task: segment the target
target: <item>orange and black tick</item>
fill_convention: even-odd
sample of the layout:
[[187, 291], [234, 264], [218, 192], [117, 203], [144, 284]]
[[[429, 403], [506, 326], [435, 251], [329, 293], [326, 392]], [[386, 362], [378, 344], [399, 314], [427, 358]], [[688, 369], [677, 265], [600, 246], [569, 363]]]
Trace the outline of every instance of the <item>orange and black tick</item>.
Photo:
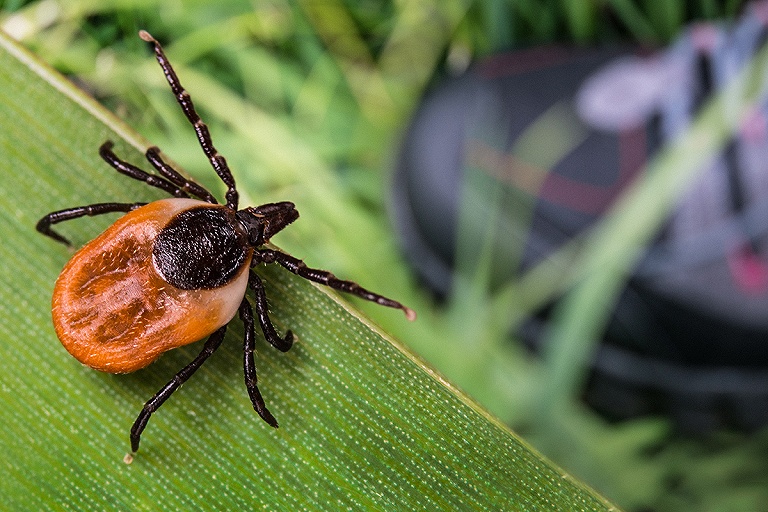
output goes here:
[[260, 264], [276, 263], [299, 276], [386, 306], [401, 309], [411, 321], [416, 313], [400, 303], [367, 290], [353, 282], [338, 279], [331, 272], [307, 267], [302, 261], [276, 249], [265, 247], [270, 238], [300, 216], [292, 202], [279, 202], [238, 209], [238, 192], [227, 162], [214, 147], [207, 127], [202, 121], [159, 44], [147, 31], [140, 31], [139, 36], [152, 45], [156, 57], [177, 100], [196, 133], [203, 151], [227, 188], [225, 205], [219, 204], [209, 191], [178, 173], [163, 160], [157, 147], [149, 147], [145, 157], [158, 173], [152, 175], [117, 157], [109, 140], [98, 149], [102, 158], [118, 172], [167, 192], [175, 197], [148, 203], [99, 203], [52, 212], [38, 222], [36, 230], [69, 246], [69, 241], [51, 229], [53, 224], [72, 219], [115, 212], [127, 212], [118, 221], [76, 253], [62, 271], [53, 289], [52, 314], [55, 330], [64, 347], [82, 363], [98, 370], [114, 373], [128, 373], [145, 367], [166, 351], [208, 337], [200, 354], [177, 374], [145, 404], [130, 431], [132, 452], [138, 451], [141, 435], [151, 416], [221, 345], [228, 323], [238, 314], [244, 325], [244, 362], [245, 384], [255, 411], [272, 427], [279, 426], [259, 393], [253, 353], [255, 349], [255, 324], [252, 306], [245, 297], [247, 288], [253, 289], [256, 318], [267, 341], [281, 352], [289, 350], [294, 340], [290, 330], [281, 338], [270, 321], [264, 285], [254, 270]]

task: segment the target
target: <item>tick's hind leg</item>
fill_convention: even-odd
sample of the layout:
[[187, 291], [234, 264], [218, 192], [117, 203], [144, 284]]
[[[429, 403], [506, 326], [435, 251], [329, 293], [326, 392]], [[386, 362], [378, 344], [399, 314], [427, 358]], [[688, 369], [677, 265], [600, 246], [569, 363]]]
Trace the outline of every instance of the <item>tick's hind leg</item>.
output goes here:
[[277, 421], [267, 408], [259, 390], [257, 384], [257, 376], [254, 359], [255, 343], [255, 328], [252, 309], [246, 298], [244, 297], [239, 310], [239, 314], [244, 326], [244, 368], [245, 384], [254, 409], [264, 421], [274, 428], [278, 427]]
[[370, 291], [351, 281], [339, 279], [329, 271], [307, 267], [305, 263], [299, 259], [276, 250], [266, 249], [259, 249], [257, 253], [260, 261], [267, 263], [278, 263], [285, 268], [295, 274], [306, 279], [352, 294], [383, 306], [399, 309], [403, 311], [409, 320], [415, 320], [416, 312], [396, 301]]
[[249, 276], [249, 286], [254, 291], [256, 311], [261, 328], [267, 341], [274, 347], [283, 352], [289, 351], [293, 343], [293, 334], [289, 329], [286, 333], [285, 338], [281, 338], [276, 331], [268, 316], [268, 307], [266, 293], [261, 279], [252, 270]]
[[50, 226], [57, 223], [85, 216], [92, 216], [115, 212], [128, 212], [145, 205], [147, 203], [98, 203], [89, 205], [70, 208], [49, 213], [39, 220], [36, 226], [37, 231], [54, 239], [66, 245], [71, 245], [69, 240], [52, 230]]
[[145, 428], [151, 416], [180, 386], [186, 382], [219, 347], [223, 341], [227, 326], [225, 325], [210, 335], [204, 345], [203, 349], [197, 357], [180, 371], [146, 403], [132, 426], [130, 434], [131, 446], [132, 452], [138, 452], [141, 435]]

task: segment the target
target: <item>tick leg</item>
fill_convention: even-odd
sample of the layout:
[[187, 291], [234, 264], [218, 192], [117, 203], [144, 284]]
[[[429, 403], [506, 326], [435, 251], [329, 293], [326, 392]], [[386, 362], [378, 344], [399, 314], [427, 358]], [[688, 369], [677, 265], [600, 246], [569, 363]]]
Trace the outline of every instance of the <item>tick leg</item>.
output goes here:
[[261, 279], [252, 271], [249, 276], [249, 286], [254, 291], [256, 311], [262, 331], [268, 342], [274, 347], [283, 352], [289, 351], [293, 343], [293, 334], [289, 329], [286, 333], [285, 338], [281, 338], [276, 331], [268, 316], [268, 307], [266, 293]]
[[160, 150], [155, 146], [148, 148], [145, 154], [147, 159], [160, 174], [187, 193], [210, 203], [217, 204], [217, 201], [211, 193], [193, 180], [188, 180], [172, 167], [164, 161], [160, 155]]
[[238, 210], [238, 195], [233, 177], [225, 158], [219, 154], [213, 144], [209, 130], [196, 111], [194, 105], [188, 92], [184, 89], [158, 41], [153, 38], [148, 32], [142, 30], [138, 34], [143, 40], [152, 44], [156, 58], [163, 71], [172, 91], [186, 116], [194, 128], [200, 145], [212, 166], [227, 187], [226, 198], [228, 207]]
[[106, 141], [100, 146], [99, 151], [100, 156], [111, 166], [120, 173], [147, 184], [165, 191], [176, 197], [190, 197], [187, 193], [176, 185], [161, 177], [150, 174], [129, 163], [118, 158], [112, 150], [113, 145], [113, 141]]
[[39, 220], [36, 226], [37, 231], [54, 239], [66, 245], [71, 245], [68, 240], [51, 229], [50, 225], [85, 216], [92, 216], [115, 212], [128, 212], [145, 205], [147, 203], [100, 203], [95, 204], [70, 208], [49, 213]]
[[255, 328], [252, 308], [248, 302], [244, 297], [239, 310], [240, 317], [244, 325], [244, 368], [245, 384], [254, 409], [264, 421], [275, 428], [279, 427], [277, 421], [267, 408], [259, 390], [257, 384], [257, 375], [254, 358], [255, 344]]
[[199, 355], [190, 363], [181, 370], [162, 388], [146, 403], [132, 426], [130, 434], [131, 446], [132, 452], [137, 452], [139, 448], [140, 438], [151, 416], [182, 384], [186, 382], [219, 347], [223, 341], [227, 326], [225, 325], [210, 335]]
[[353, 281], [341, 280], [328, 271], [307, 267], [305, 263], [299, 259], [279, 251], [268, 249], [258, 249], [259, 260], [265, 263], [272, 263], [276, 262], [291, 272], [301, 277], [359, 297], [383, 306], [399, 309], [403, 311], [409, 320], [413, 320], [417, 317], [415, 311], [393, 300], [365, 289]]

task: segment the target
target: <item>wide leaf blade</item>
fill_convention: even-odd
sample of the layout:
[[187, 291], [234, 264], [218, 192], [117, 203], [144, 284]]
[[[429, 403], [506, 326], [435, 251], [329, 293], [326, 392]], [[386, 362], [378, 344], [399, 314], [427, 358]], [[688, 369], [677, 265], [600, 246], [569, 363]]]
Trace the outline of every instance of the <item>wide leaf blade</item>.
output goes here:
[[[107, 138], [116, 141], [115, 152], [130, 161], [141, 162], [143, 141], [103, 108], [0, 33], [0, 216], [3, 242], [0, 246], [0, 348], [3, 427], [0, 436], [4, 470], [0, 491], [8, 510], [206, 509], [423, 510], [493, 509], [601, 510], [611, 508], [601, 497], [568, 477], [334, 295], [275, 267], [263, 270], [273, 318], [279, 330], [294, 329], [299, 341], [286, 355], [271, 349], [260, 336], [257, 358], [262, 393], [282, 427], [273, 431], [252, 410], [242, 382], [242, 327], [235, 321], [222, 348], [151, 420], [138, 455], [131, 465], [124, 464], [128, 430], [142, 403], [200, 350], [200, 343], [171, 352], [146, 369], [129, 375], [106, 375], [79, 365], [58, 343], [50, 322], [50, 295], [53, 282], [72, 251], [34, 232], [35, 221], [50, 210], [103, 201], [150, 201], [163, 195], [115, 173], [97, 157], [96, 147]], [[105, 217], [72, 221], [61, 229], [77, 246], [92, 238], [114, 218]]]

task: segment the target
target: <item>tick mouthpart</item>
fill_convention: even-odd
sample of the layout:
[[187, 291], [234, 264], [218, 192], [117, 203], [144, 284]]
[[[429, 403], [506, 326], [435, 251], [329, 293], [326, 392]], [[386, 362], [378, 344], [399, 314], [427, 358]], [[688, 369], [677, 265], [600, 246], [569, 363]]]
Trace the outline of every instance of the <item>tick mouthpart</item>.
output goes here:
[[299, 218], [299, 213], [293, 202], [283, 201], [284, 202], [269, 203], [255, 207], [249, 207], [237, 212], [237, 217], [245, 226], [252, 244], [256, 246], [261, 245], [269, 241], [271, 237]]

